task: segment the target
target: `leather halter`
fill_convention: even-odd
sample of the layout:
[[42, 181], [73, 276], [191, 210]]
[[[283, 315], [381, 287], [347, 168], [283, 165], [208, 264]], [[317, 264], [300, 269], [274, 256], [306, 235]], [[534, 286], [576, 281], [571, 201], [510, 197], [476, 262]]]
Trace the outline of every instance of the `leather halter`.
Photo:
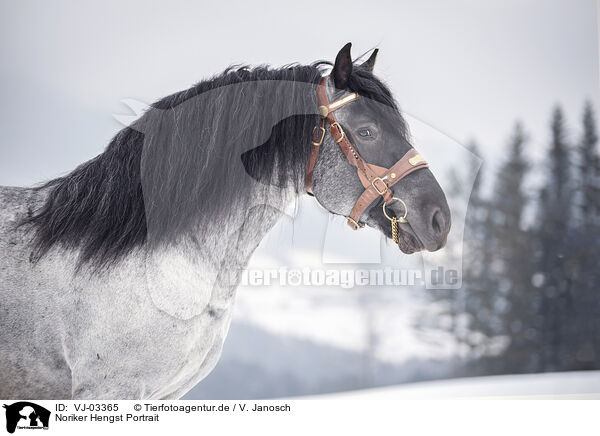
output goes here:
[[347, 136], [342, 127], [336, 120], [333, 112], [358, 98], [358, 93], [352, 93], [329, 104], [326, 89], [326, 76], [317, 87], [318, 110], [321, 117], [320, 123], [313, 129], [310, 154], [306, 165], [305, 180], [305, 187], [308, 194], [314, 196], [312, 189], [312, 177], [315, 165], [317, 161], [320, 147], [326, 134], [325, 123], [329, 123], [329, 131], [335, 141], [340, 147], [350, 164], [357, 168], [358, 176], [365, 190], [358, 198], [348, 218], [348, 224], [356, 231], [365, 225], [359, 221], [363, 213], [379, 196], [383, 197], [385, 204], [391, 204], [395, 199], [390, 188], [400, 180], [409, 174], [420, 169], [429, 167], [426, 161], [412, 148], [389, 169], [367, 163], [360, 155]]

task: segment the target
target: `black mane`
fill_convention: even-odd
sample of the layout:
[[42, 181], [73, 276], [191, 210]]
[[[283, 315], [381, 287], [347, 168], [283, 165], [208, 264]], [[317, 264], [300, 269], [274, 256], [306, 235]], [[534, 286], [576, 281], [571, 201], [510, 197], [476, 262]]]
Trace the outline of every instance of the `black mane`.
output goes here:
[[[230, 68], [218, 76], [156, 102], [139, 121], [121, 130], [111, 141], [103, 153], [78, 167], [68, 175], [53, 180], [35, 189], [49, 192], [45, 204], [21, 224], [30, 225], [34, 233], [32, 259], [39, 259], [57, 244], [80, 251], [79, 264], [92, 263], [98, 268], [108, 266], [133, 250], [146, 244], [174, 240], [199, 223], [225, 219], [232, 207], [239, 208], [252, 192], [246, 177], [230, 177], [236, 162], [250, 175], [259, 175], [264, 186], [292, 184], [296, 191], [300, 191], [313, 127], [317, 121], [315, 92], [306, 92], [307, 85], [314, 87], [319, 82], [328, 63], [321, 62], [308, 66], [295, 65], [274, 69], [265, 66]], [[397, 108], [388, 89], [367, 70], [355, 67], [349, 83], [351, 89], [378, 102]], [[261, 91], [251, 95], [233, 91], [232, 85], [256, 86], [266, 81], [274, 82], [266, 93]], [[294, 114], [275, 122], [264, 114], [277, 105]], [[266, 128], [271, 132], [264, 141], [259, 130]], [[313, 108], [312, 113], [302, 112], [307, 107]], [[149, 233], [159, 234], [150, 241]], [[272, 105], [265, 105], [265, 97]]]

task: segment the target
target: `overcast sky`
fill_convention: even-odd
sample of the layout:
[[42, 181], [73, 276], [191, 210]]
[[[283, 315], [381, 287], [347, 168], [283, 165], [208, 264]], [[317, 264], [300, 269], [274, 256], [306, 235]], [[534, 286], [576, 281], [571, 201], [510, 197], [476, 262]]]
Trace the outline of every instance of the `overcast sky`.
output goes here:
[[52, 2], [2, 1], [0, 9], [0, 95], [0, 184], [28, 184], [60, 174], [100, 152], [120, 126], [111, 114], [128, 112], [120, 101], [128, 97], [148, 102], [191, 85], [235, 63], [283, 65], [292, 62], [306, 63], [319, 59], [332, 59], [344, 43], [352, 41], [355, 56], [375, 46], [381, 49], [376, 71], [390, 85], [404, 111], [462, 143], [473, 137], [480, 142], [486, 162], [496, 164], [516, 118], [522, 119], [531, 136], [531, 155], [538, 154], [545, 148], [550, 108], [556, 103], [564, 105], [575, 138], [584, 98], [599, 103], [597, 10], [594, 0], [515, 0], [489, 1], [441, 1], [299, 2], [285, 6], [283, 2], [248, 1], [242, 2], [181, 2], [113, 1], [91, 2], [65, 1]]

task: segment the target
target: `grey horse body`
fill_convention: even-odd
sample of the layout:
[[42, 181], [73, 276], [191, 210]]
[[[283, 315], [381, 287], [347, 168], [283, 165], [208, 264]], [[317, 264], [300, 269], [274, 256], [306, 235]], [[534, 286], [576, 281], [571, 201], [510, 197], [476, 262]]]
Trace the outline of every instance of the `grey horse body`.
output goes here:
[[84, 268], [76, 272], [78, 252], [57, 246], [36, 263], [31, 261], [30, 233], [15, 226], [29, 213], [42, 205], [47, 193], [28, 189], [1, 187], [0, 192], [0, 331], [0, 398], [76, 398], [80, 399], [121, 398], [178, 398], [208, 374], [217, 362], [230, 322], [239, 273], [264, 235], [276, 223], [280, 208], [258, 205], [248, 214], [199, 233], [199, 239], [184, 240], [163, 250], [150, 251], [142, 247], [106, 271], [94, 273]]

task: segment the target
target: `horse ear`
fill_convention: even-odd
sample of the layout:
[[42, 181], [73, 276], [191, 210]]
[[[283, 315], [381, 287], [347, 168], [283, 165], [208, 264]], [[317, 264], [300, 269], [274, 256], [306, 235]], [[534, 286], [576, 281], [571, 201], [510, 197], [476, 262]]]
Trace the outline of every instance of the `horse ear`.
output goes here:
[[377, 48], [375, 49], [374, 49], [371, 55], [362, 65], [370, 71], [372, 72], [373, 71], [377, 55], [379, 50]]
[[334, 66], [331, 74], [333, 78], [335, 86], [339, 89], [343, 89], [347, 86], [349, 77], [350, 77], [352, 70], [352, 61], [350, 53], [351, 43], [347, 43], [339, 52], [336, 57]]

